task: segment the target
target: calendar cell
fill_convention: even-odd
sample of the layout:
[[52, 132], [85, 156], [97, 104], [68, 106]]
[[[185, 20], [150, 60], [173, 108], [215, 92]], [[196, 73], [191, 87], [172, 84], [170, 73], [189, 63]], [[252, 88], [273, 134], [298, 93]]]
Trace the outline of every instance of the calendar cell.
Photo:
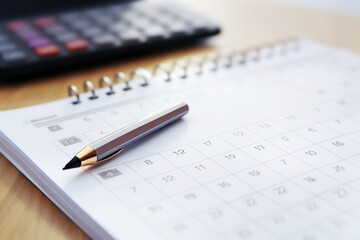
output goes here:
[[232, 228], [237, 227], [242, 225], [248, 221], [248, 219], [231, 207], [229, 206], [224, 205], [219, 207], [218, 207], [197, 215], [196, 216], [199, 220], [203, 222], [216, 232], [220, 233]]
[[223, 202], [217, 197], [204, 188], [195, 188], [177, 195], [171, 198], [175, 201], [175, 202], [187, 211], [191, 213], [191, 214], [196, 213], [221, 205]]
[[360, 168], [360, 155], [359, 155], [352, 157], [346, 160], [348, 161], [348, 162], [359, 168]]
[[313, 120], [299, 113], [290, 113], [292, 114], [288, 114], [275, 119], [274, 121], [285, 127], [289, 130], [293, 130], [304, 127], [313, 123]]
[[281, 210], [281, 208], [278, 204], [259, 193], [257, 193], [233, 202], [232, 205], [236, 208], [241, 212], [246, 215], [253, 220], [258, 220], [266, 216]]
[[359, 174], [358, 173], [358, 169], [352, 165], [345, 161], [341, 161], [334, 164], [329, 165], [322, 168], [321, 169], [322, 172], [324, 172], [333, 178], [343, 183], [346, 183], [354, 180], [360, 178]]
[[293, 153], [293, 157], [294, 156], [312, 166], [313, 167], [318, 168], [338, 161], [341, 160], [340, 158], [322, 148], [318, 146], [315, 145], [300, 151]]
[[327, 192], [320, 196], [323, 198], [323, 199], [331, 203], [337, 207], [343, 210], [347, 210], [360, 206], [360, 201], [359, 203], [360, 196], [360, 192], [352, 188], [345, 186], [340, 186]]
[[314, 143], [318, 143], [338, 136], [340, 134], [333, 130], [326, 127], [320, 124], [314, 124], [298, 130], [295, 131], [295, 134], [296, 133], [302, 137]]
[[323, 200], [315, 198], [300, 204], [292, 208], [291, 210], [295, 215], [299, 216], [304, 219], [308, 222], [312, 224], [314, 224], [323, 220], [331, 217], [334, 216], [339, 213], [339, 210]]
[[313, 172], [307, 173], [296, 178], [291, 181], [293, 182], [307, 190], [315, 194], [318, 194], [326, 191], [339, 185], [339, 182], [338, 182], [332, 178], [321, 172], [317, 170], [314, 170]]
[[91, 143], [91, 140], [90, 140], [86, 137], [82, 135], [75, 135], [71, 136], [59, 139], [55, 141], [54, 142], [55, 145], [64, 152], [70, 155], [75, 155], [76, 153], [87, 145]]
[[252, 157], [240, 150], [236, 150], [223, 154], [217, 156], [212, 159], [213, 160], [218, 164], [223, 167], [228, 171], [232, 173], [236, 173], [237, 172], [259, 164], [259, 163], [256, 159]]
[[60, 132], [64, 129], [60, 126], [62, 125], [56, 124], [52, 125], [50, 125], [46, 127], [40, 128], [41, 130], [39, 131], [43, 131], [45, 135], [45, 131], [48, 135], [49, 131], [52, 135], [57, 132], [58, 132], [62, 133]]
[[342, 158], [342, 159], [346, 159], [356, 155], [360, 154], [360, 143], [355, 142], [346, 137], [340, 136], [321, 143], [320, 145], [329, 151]]
[[320, 240], [324, 239], [329, 240], [334, 240], [336, 239], [333, 235], [329, 235], [329, 233], [323, 229], [322, 229], [318, 226], [315, 227], [310, 229], [309, 229], [302, 231], [304, 232], [298, 233], [293, 237], [289, 239], [294, 240]]
[[284, 207], [289, 207], [299, 203], [306, 200], [310, 198], [311, 196], [308, 192], [299, 187], [294, 184], [289, 182], [285, 182], [272, 187], [264, 191], [263, 190], [263, 194]]
[[78, 134], [82, 133], [87, 132], [101, 128], [103, 128], [107, 126], [106, 122], [101, 119], [95, 114], [87, 114], [89, 115], [84, 115], [78, 118], [76, 118], [68, 120], [61, 122], [61, 127], [62, 127], [64, 131], [74, 134]]
[[182, 240], [187, 239], [209, 239], [213, 233], [212, 231], [209, 231], [209, 229], [198, 221], [192, 218], [188, 218], [186, 217], [181, 219], [173, 221], [171, 223], [164, 225], [163, 226], [159, 228], [159, 230], [166, 238], [167, 239]]
[[161, 154], [164, 158], [169, 160], [170, 161], [175, 165], [178, 167], [180, 167], [204, 160], [206, 157], [193, 148], [189, 146], [181, 146], [181, 147], [169, 150], [170, 151], [162, 152]]
[[198, 183], [197, 183], [187, 175], [180, 170], [176, 170], [174, 171], [168, 172], [159, 176], [154, 177], [149, 179], [149, 182], [155, 186], [157, 188], [163, 193], [166, 195], [170, 195], [178, 193], [192, 188], [198, 185]]
[[303, 162], [290, 155], [286, 155], [278, 159], [273, 160], [266, 163], [265, 164], [272, 169], [278, 173], [282, 176], [288, 179], [293, 178], [311, 170], [311, 167]]
[[180, 218], [186, 216], [186, 212], [174, 203], [171, 201], [166, 199], [164, 200], [158, 201], [141, 207], [136, 209], [135, 208], [136, 213], [140, 215], [143, 218], [150, 224], [154, 226], [158, 226], [169, 222], [178, 218]]
[[294, 133], [287, 133], [276, 137], [269, 140], [268, 141], [279, 148], [289, 153], [296, 151], [309, 146], [313, 144], [309, 141], [305, 139]]
[[252, 125], [248, 127], [251, 131], [265, 139], [279, 135], [284, 133], [288, 130], [275, 122], [270, 120], [264, 122], [263, 122], [262, 122]]
[[261, 162], [263, 162], [280, 157], [287, 154], [285, 152], [266, 141], [262, 141], [252, 145], [242, 148], [243, 151], [251, 156]]
[[360, 179], [359, 179], [357, 180], [356, 180], [349, 184], [350, 185], [354, 188], [360, 191]]
[[145, 116], [148, 114], [152, 113], [152, 112], [157, 110], [157, 108], [154, 104], [149, 101], [138, 101], [135, 103], [133, 103], [125, 105], [122, 109], [131, 116], [135, 118], [140, 118]]
[[141, 180], [140, 176], [139, 176], [128, 167], [126, 165], [122, 164], [117, 166], [92, 172], [92, 175], [99, 181], [107, 187], [107, 188], [112, 189], [118, 188], [138, 181]]
[[140, 175], [145, 178], [147, 178], [161, 174], [172, 170], [176, 167], [170, 163], [170, 162], [163, 158], [159, 155], [152, 155], [138, 160], [137, 160], [126, 163], [127, 165]]
[[114, 194], [124, 203], [131, 208], [137, 207], [144, 204], [159, 200], [165, 196], [150, 184], [148, 182], [144, 181], [140, 181], [132, 184], [130, 184], [124, 187], [113, 190]]
[[285, 181], [285, 179], [278, 174], [267, 167], [263, 165], [260, 165], [243, 171], [237, 174], [236, 175], [243, 181], [249, 185], [253, 188], [257, 190], [262, 190], [262, 189], [270, 187], [281, 182]]
[[346, 136], [353, 140], [357, 142], [358, 143], [360, 143], [360, 131], [353, 133]]
[[239, 227], [229, 233], [225, 235], [225, 239], [228, 240], [254, 240], [267, 239], [272, 238], [272, 235], [267, 231], [254, 224], [250, 224], [248, 225]]
[[347, 134], [358, 131], [360, 130], [360, 123], [348, 117], [344, 116], [339, 116], [339, 117], [323, 122], [322, 124], [342, 134]]
[[336, 110], [345, 114], [349, 114], [354, 113], [359, 111], [360, 105], [356, 99], [349, 98], [345, 98], [343, 99], [339, 99], [334, 101], [330, 101], [328, 104], [328, 106]]
[[300, 111], [303, 114], [308, 117], [317, 121], [323, 121], [334, 118], [342, 114], [325, 105], [318, 105], [318, 106], [307, 108]]
[[336, 216], [326, 221], [322, 224], [320, 226], [327, 232], [336, 236], [336, 239], [358, 239], [360, 238], [360, 234], [359, 227], [360, 222], [348, 215], [345, 214], [340, 216]]
[[200, 183], [207, 183], [209, 182], [223, 177], [228, 175], [230, 174], [211, 160], [204, 160], [206, 161], [199, 162], [195, 164], [185, 167], [184, 170], [186, 172], [193, 178]]
[[224, 134], [220, 135], [221, 138], [238, 148], [240, 148], [248, 145], [253, 144], [262, 140], [263, 140], [261, 137], [244, 128], [240, 128], [238, 129], [232, 130]]
[[85, 136], [92, 141], [95, 141], [108, 135], [114, 131], [116, 130], [112, 127], [105, 127], [86, 133], [85, 132]]
[[356, 113], [348, 115], [350, 118], [356, 120], [359, 124], [360, 120], [360, 112]]
[[205, 139], [204, 139], [195, 143], [191, 144], [191, 146], [203, 154], [208, 157], [213, 157], [220, 154], [234, 150], [235, 150], [235, 147], [228, 143], [218, 137], [213, 137]]
[[136, 119], [121, 108], [119, 107], [115, 108], [113, 108], [105, 111], [99, 112], [97, 115], [102, 119], [108, 124], [111, 125], [115, 125], [131, 121], [135, 121]]
[[227, 202], [230, 201], [243, 197], [250, 194], [254, 192], [254, 190], [234, 176], [230, 176], [223, 178], [210, 183], [206, 185], [207, 188], [214, 193], [220, 198]]
[[283, 211], [271, 215], [265, 218], [260, 220], [260, 224], [262, 224], [265, 228], [274, 233], [280, 237], [285, 237], [289, 235], [294, 232], [301, 230], [305, 227], [306, 227], [306, 223], [302, 220], [290, 213], [285, 211]]

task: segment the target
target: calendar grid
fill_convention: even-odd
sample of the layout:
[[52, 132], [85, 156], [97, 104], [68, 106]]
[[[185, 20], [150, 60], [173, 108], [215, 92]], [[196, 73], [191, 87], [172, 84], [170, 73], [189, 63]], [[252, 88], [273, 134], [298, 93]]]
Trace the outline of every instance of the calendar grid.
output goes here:
[[[177, 205], [185, 211], [187, 210], [185, 209], [175, 202], [175, 201], [172, 200], [170, 201]], [[198, 186], [197, 186], [193, 188], [198, 188], [199, 186], [202, 187], [202, 186], [205, 187], [200, 183], [198, 181]], [[195, 216], [195, 214], [191, 214], [191, 213], [187, 211], [187, 214], [190, 216]], [[186, 174], [190, 177], [186, 172], [181, 169], [179, 170], [181, 171], [185, 174]], [[213, 232], [214, 231], [210, 228], [208, 229], [214, 233], [214, 234], [218, 234], [219, 233]], [[185, 192], [190, 190], [192, 189], [186, 189]], [[148, 180], [145, 178], [143, 178], [144, 181]], [[164, 195], [169, 198], [170, 197], [165, 194]], [[153, 186], [153, 187], [157, 188], [157, 187], [152, 184]], [[136, 172], [136, 170], [132, 170]], [[160, 174], [163, 175], [163, 174], [164, 173]], [[193, 180], [197, 181], [194, 179], [193, 179]], [[138, 174], [140, 175], [139, 172]], [[148, 204], [150, 203], [145, 203]], [[197, 220], [199, 221], [198, 218]], [[160, 190], [159, 188], [158, 190]], [[222, 203], [221, 205], [223, 205]]]
[[[308, 104], [294, 111], [275, 115], [275, 116], [217, 133], [188, 143], [179, 147], [168, 149], [139, 158], [124, 161], [119, 164], [112, 164], [90, 173], [93, 177], [124, 205], [162, 236], [184, 239], [187, 233], [199, 234], [199, 239], [226, 236], [230, 239], [236, 235], [237, 239], [247, 239], [248, 234], [255, 234], [284, 238], [314, 231], [325, 233], [329, 237], [338, 235], [342, 229], [332, 222], [339, 218], [350, 220], [356, 224], [360, 223], [360, 217], [352, 213], [360, 204], [355, 201], [360, 194], [360, 188], [356, 188], [353, 183], [360, 179], [354, 173], [359, 167], [350, 159], [360, 158], [360, 134], [360, 118], [355, 118], [359, 113], [355, 94], [348, 94], [347, 98], [327, 97], [322, 89], [308, 89], [307, 84], [298, 85], [305, 95], [314, 100], [315, 104]], [[108, 127], [115, 129], [120, 126], [98, 113], [93, 114], [103, 122], [105, 126], [90, 130], [99, 131]], [[280, 84], [285, 83], [287, 88], [292, 86], [285, 80], [290, 73], [286, 72], [271, 83]], [[307, 67], [311, 66], [311, 61], [302, 65], [303, 77], [312, 74]], [[269, 70], [257, 74], [259, 81], [265, 81], [268, 74], [275, 74]], [[120, 109], [133, 119], [137, 119], [139, 114], [134, 114], [123, 105]], [[88, 131], [83, 131], [75, 135], [91, 140]], [[54, 144], [69, 156], [73, 154], [54, 141]], [[153, 107], [157, 104], [150, 100], [146, 104]], [[339, 153], [338, 148], [346, 149]], [[334, 225], [334, 230], [327, 230]], [[285, 66], [293, 67], [292, 63]], [[286, 65], [280, 65], [280, 70]]]
[[[313, 194], [309, 192], [312, 196], [311, 198], [307, 199], [302, 202], [295, 204], [298, 205], [323, 194], [324, 192], [322, 192], [318, 194]], [[250, 195], [258, 193], [262, 194], [264, 196], [261, 192], [262, 191], [266, 189], [272, 188], [274, 186], [268, 186], [267, 188], [263, 189], [257, 191], [253, 189], [254, 190]], [[293, 206], [288, 206], [290, 207], [283, 207], [281, 212], [283, 212], [287, 210], [292, 214], [294, 214], [291, 210]], [[187, 189], [183, 192], [186, 192], [190, 190], [195, 189], [200, 186], [204, 186], [207, 190], [211, 191], [205, 185], [197, 183], [199, 184], [199, 185], [193, 188]], [[274, 159], [270, 159], [270, 160], [260, 163], [254, 166], [264, 165], [268, 162], [272, 161]], [[204, 160], [204, 159], [197, 162], [195, 163], [200, 163], [200, 162], [204, 161], [209, 160], [218, 165], [216, 162], [212, 161], [211, 158], [207, 158]], [[327, 165], [321, 166], [324, 167], [334, 164], [335, 163], [345, 161], [342, 159], [338, 160], [340, 161], [330, 163]], [[292, 179], [284, 177], [285, 180], [277, 184], [279, 184], [284, 183]], [[223, 203], [219, 205], [220, 206], [225, 205], [232, 202], [224, 201]], [[312, 168], [309, 172], [320, 169], [321, 168]], [[318, 145], [322, 143], [323, 142], [320, 142], [316, 143], [311, 143], [314, 145]], [[193, 216], [197, 214], [199, 214], [202, 212], [199, 212], [195, 214], [190, 214], [190, 216]], [[235, 173], [227, 173], [230, 175], [236, 176]], [[191, 162], [191, 164], [183, 166], [183, 168], [190, 165], [195, 164]], [[255, 220], [251, 220], [250, 223], [253, 222], [257, 223], [257, 221]], [[345, 183], [341, 182], [337, 183], [342, 184], [345, 186]], [[292, 153], [290, 152], [286, 152], [287, 155]], [[328, 192], [332, 190], [330, 189], [325, 191], [326, 192]], [[345, 136], [345, 134], [343, 135], [339, 135], [336, 137], [341, 136]], [[332, 189], [335, 189], [339, 186], [337, 186], [333, 188]], [[208, 210], [207, 208], [204, 212], [205, 212], [209, 211]], [[293, 130], [285, 133], [291, 132], [295, 131]], [[125, 164], [126, 164], [133, 161], [128, 161], [130, 162], [124, 163]], [[298, 186], [305, 190], [307, 190], [300, 186]], [[187, 173], [181, 169], [183, 171], [181, 172], [185, 173]], [[162, 175], [165, 173], [162, 173], [158, 175]], [[147, 180], [144, 177], [143, 180]], [[276, 172], [273, 168], [272, 170]], [[214, 206], [216, 208], [219, 206]], [[267, 140], [265, 139], [263, 138], [263, 140]], [[137, 171], [133, 169], [135, 172]], [[324, 142], [327, 141], [326, 139]], [[222, 166], [219, 165], [221, 168]], [[213, 180], [216, 181], [217, 179]], [[177, 193], [178, 194], [182, 192]], [[262, 225], [259, 223], [258, 223], [258, 224]], [[235, 148], [238, 149], [240, 148]], [[137, 160], [132, 160], [135, 161]], [[219, 178], [220, 179], [223, 177]]]
[[[312, 194], [312, 198], [314, 198], [323, 194], [325, 192], [322, 192], [318, 194], [313, 194], [310, 192], [308, 193]], [[294, 183], [296, 185], [302, 188], [307, 191], [307, 189], [299, 185]], [[291, 206], [287, 208], [283, 208], [283, 210], [290, 209], [293, 207]], [[316, 170], [321, 168], [313, 168], [310, 172]], [[290, 179], [283, 176], [287, 180], [283, 182], [286, 182], [292, 179]], [[286, 156], [287, 155], [291, 154], [291, 152], [286, 152]], [[341, 184], [345, 185], [345, 183], [339, 182], [339, 184]], [[344, 160], [344, 159], [337, 161], [340, 162]], [[308, 201], [308, 199], [307, 198], [304, 202]], [[289, 132], [294, 132], [292, 131], [291, 131], [288, 129]], [[268, 140], [264, 138], [263, 138], [263, 140]], [[262, 162], [264, 163], [262, 164], [266, 164], [266, 162]], [[331, 165], [335, 163], [333, 163], [328, 164]], [[276, 170], [272, 169], [272, 170], [276, 172]], [[270, 188], [274, 187], [272, 186], [268, 187]], [[339, 186], [337, 186], [333, 189], [335, 189]], [[337, 206], [333, 205], [333, 206], [337, 208]], [[268, 161], [268, 162], [273, 160], [272, 159]], [[280, 175], [281, 175], [281, 173], [277, 173]], [[329, 191], [331, 190], [327, 190], [327, 192]], [[268, 142], [271, 144], [273, 143]], [[267, 167], [271, 168], [270, 166]], [[282, 181], [280, 184], [283, 183]], [[316, 144], [314, 143], [313, 143], [314, 145]], [[335, 179], [335, 180], [339, 181], [336, 179]], [[341, 210], [339, 209], [338, 209], [339, 211]], [[324, 167], [327, 165], [323, 166]], [[282, 135], [281, 133], [280, 135]], [[340, 136], [342, 136], [341, 134]], [[299, 137], [301, 137], [300, 135]], [[301, 160], [300, 158], [299, 160]], [[261, 165], [262, 163], [261, 164], [258, 165]], [[299, 204], [301, 204], [300, 202]], [[348, 211], [350, 211], [349, 209]]]
[[[326, 175], [331, 178], [338, 182], [339, 185], [342, 186], [340, 189], [344, 189], [343, 187], [346, 186], [351, 186], [349, 187], [356, 191], [360, 191], [348, 184], [351, 182], [351, 181], [346, 183], [340, 181], [329, 174], [323, 171], [322, 169], [329, 165], [326, 165], [319, 168], [312, 168], [315, 170], [319, 170]], [[350, 212], [352, 209], [360, 207], [358, 206], [344, 210], [346, 211], [340, 212], [344, 209], [341, 209], [337, 206], [326, 200], [323, 196], [323, 193], [325, 192], [321, 192], [312, 196], [316, 197], [320, 196], [319, 197], [324, 201], [330, 204], [334, 207], [337, 208], [340, 213], [339, 215], [345, 215], [345, 212]], [[346, 160], [348, 159], [343, 158], [335, 153], [333, 152], [331, 153], [338, 156], [341, 160], [328, 164], [331, 165], [335, 164], [334, 163], [342, 162], [346, 161], [351, 165], [353, 165], [347, 161]], [[303, 188], [306, 192], [307, 191], [309, 190], [300, 185], [295, 183], [292, 181], [293, 183], [299, 187]], [[336, 187], [330, 190], [325, 191], [328, 192], [329, 192], [339, 188], [337, 185]], [[336, 138], [344, 136], [346, 137], [346, 134], [339, 134], [341, 135], [334, 137]], [[322, 142], [318, 143], [312, 142], [314, 146], [315, 145], [318, 145]], [[337, 129], [332, 129], [338, 132]], [[277, 171], [275, 170], [273, 169], [273, 171]], [[301, 160], [300, 158], [297, 159]], [[348, 115], [351, 116], [351, 114]], [[295, 134], [297, 134], [296, 131]], [[359, 217], [358, 220], [360, 220]], [[352, 181], [356, 181], [354, 180], [353, 180]]]

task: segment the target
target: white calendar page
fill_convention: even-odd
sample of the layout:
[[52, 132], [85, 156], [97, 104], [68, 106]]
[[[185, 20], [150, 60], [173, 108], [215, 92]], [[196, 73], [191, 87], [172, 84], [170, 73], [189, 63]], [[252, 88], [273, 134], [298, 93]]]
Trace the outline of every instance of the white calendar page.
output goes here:
[[[132, 91], [123, 92], [120, 86], [115, 86], [116, 95], [106, 96], [106, 89], [98, 91], [99, 99], [89, 101], [86, 94], [81, 96], [82, 102], [74, 106], [68, 99], [42, 105], [0, 113], [1, 151], [11, 161], [75, 222], [93, 238], [138, 239], [348, 239], [360, 239], [360, 57], [345, 51], [328, 48], [303, 39], [295, 48], [271, 57], [264, 56], [260, 60], [197, 76], [165, 82], [154, 78], [148, 87], [140, 87], [135, 80]], [[190, 111], [183, 119], [149, 136], [127, 149], [115, 159], [104, 164], [93, 167], [63, 171], [63, 167], [75, 153], [91, 142], [114, 131], [159, 108], [179, 100], [189, 103]]]

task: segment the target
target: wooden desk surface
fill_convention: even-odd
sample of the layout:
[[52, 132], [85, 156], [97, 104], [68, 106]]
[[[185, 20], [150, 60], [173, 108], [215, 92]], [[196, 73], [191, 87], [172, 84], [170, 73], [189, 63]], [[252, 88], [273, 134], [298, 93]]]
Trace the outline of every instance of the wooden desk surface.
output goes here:
[[[292, 35], [310, 37], [326, 44], [345, 47], [360, 54], [360, 18], [290, 6], [267, 2], [251, 1], [227, 0], [225, 6], [222, 0], [201, 0], [195, 1], [187, 0], [182, 3], [204, 14], [219, 22], [223, 29], [223, 33], [202, 45], [191, 46], [180, 50], [176, 50], [140, 57], [126, 61], [120, 61], [89, 69], [41, 79], [36, 79], [30, 82], [8, 85], [0, 85], [0, 110], [22, 107], [54, 100], [66, 97], [66, 89], [69, 84], [76, 84], [80, 87], [84, 80], [91, 80], [95, 81], [102, 75], [112, 76], [114, 72], [121, 70], [127, 72], [139, 66], [150, 67], [163, 60], [167, 60], [207, 51], [214, 49], [227, 51], [235, 49], [242, 49], [264, 43], [269, 43], [277, 39], [282, 39]], [[41, 192], [11, 164], [4, 157], [0, 156], [0, 239], [40, 239], [44, 238], [61, 239], [88, 239], [88, 236], [84, 233], [70, 220]]]

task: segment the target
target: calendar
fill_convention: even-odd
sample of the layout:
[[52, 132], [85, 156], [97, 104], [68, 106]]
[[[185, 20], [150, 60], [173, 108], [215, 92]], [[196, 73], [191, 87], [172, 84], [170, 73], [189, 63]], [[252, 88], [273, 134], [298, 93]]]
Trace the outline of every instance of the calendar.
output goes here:
[[[156, 79], [146, 87], [111, 96], [106, 95], [106, 89], [99, 90], [99, 100], [85, 100], [75, 106], [68, 99], [24, 109], [1, 112], [1, 151], [69, 216], [93, 238], [116, 239], [209, 239], [249, 240], [256, 239], [360, 239], [360, 57], [345, 50], [330, 48], [309, 40], [301, 40], [296, 51], [270, 58], [199, 75], [195, 73], [186, 79], [179, 78], [170, 82]], [[135, 121], [161, 107], [179, 100], [187, 102], [190, 108], [189, 114], [179, 121], [141, 140], [107, 163], [84, 169], [61, 171], [62, 167], [83, 147], [100, 138]], [[9, 142], [16, 146], [18, 154], [10, 154]], [[30, 171], [38, 172], [39, 181]], [[19, 136], [19, 130], [27, 134]], [[83, 94], [84, 100], [89, 95]]]

